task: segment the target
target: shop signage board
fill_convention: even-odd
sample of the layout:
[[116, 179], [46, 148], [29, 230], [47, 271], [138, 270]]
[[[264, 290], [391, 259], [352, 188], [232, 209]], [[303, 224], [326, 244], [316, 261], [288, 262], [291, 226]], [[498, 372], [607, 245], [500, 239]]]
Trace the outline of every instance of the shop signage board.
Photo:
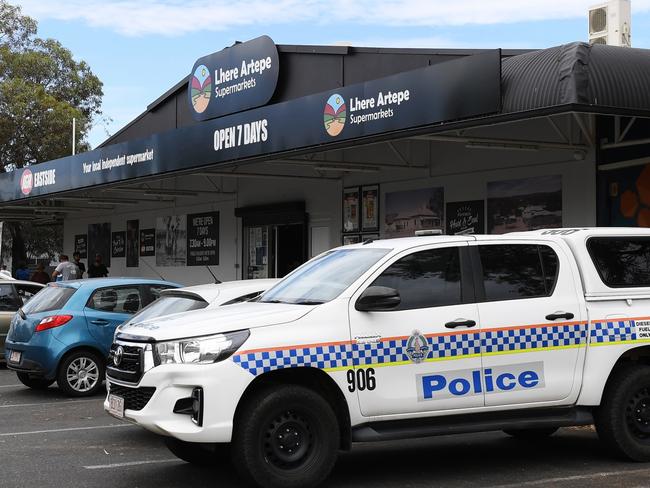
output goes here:
[[485, 207], [483, 199], [474, 201], [450, 202], [446, 203], [446, 235], [472, 234], [485, 234]]
[[146, 257], [155, 256], [155, 228], [148, 229], [140, 229], [140, 251], [139, 255], [142, 257]]
[[81, 258], [87, 258], [87, 234], [80, 234], [74, 236], [74, 252], [79, 253]]
[[206, 120], [264, 105], [268, 103], [275, 91], [279, 74], [279, 58], [276, 46], [269, 36], [262, 36], [243, 43], [238, 43], [221, 51], [202, 57], [196, 61], [190, 74], [188, 89], [190, 110], [196, 120]]
[[111, 256], [114, 258], [124, 258], [126, 255], [126, 231], [119, 231], [111, 233]]
[[189, 214], [187, 217], [187, 266], [207, 266], [219, 264], [219, 212], [205, 212], [207, 213]]
[[289, 151], [332, 144], [450, 121], [496, 113], [500, 110], [501, 56], [498, 49], [374, 80], [214, 119], [188, 126], [40, 164], [0, 175], [0, 201], [10, 201], [91, 187], [131, 179]]

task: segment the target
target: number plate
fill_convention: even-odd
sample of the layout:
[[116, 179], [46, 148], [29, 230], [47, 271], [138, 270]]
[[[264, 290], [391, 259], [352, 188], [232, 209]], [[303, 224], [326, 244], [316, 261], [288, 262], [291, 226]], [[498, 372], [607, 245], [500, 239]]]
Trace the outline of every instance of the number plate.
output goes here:
[[108, 400], [109, 402], [109, 407], [108, 412], [112, 415], [118, 418], [124, 418], [124, 398], [115, 395], [109, 394]]
[[14, 363], [19, 363], [21, 359], [21, 351], [18, 351], [12, 350], [10, 354], [9, 361], [9, 362]]

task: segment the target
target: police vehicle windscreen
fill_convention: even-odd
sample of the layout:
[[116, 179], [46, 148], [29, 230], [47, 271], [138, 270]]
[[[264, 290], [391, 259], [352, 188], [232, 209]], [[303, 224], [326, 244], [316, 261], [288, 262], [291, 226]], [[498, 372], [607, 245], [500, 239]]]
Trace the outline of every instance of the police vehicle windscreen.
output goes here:
[[174, 295], [169, 294], [162, 296], [143, 309], [129, 320], [130, 323], [140, 322], [157, 317], [200, 309], [207, 307], [208, 303], [197, 295], [184, 294]]
[[327, 302], [337, 297], [358, 278], [391, 250], [389, 249], [357, 249], [342, 249], [330, 252], [308, 262], [302, 266], [285, 279], [262, 295], [258, 301], [269, 303], [283, 303], [313, 305]]
[[44, 288], [25, 304], [22, 309], [25, 314], [31, 314], [62, 309], [69, 299], [75, 292], [76, 288], [60, 286], [48, 286]]

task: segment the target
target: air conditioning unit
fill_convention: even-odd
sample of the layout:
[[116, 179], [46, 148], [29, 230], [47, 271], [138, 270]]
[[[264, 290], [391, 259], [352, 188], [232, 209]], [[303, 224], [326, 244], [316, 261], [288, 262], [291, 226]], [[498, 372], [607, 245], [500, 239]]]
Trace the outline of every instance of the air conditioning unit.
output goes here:
[[631, 47], [631, 4], [630, 0], [611, 0], [606, 3], [595, 5], [589, 8], [588, 22], [589, 28], [588, 36], [590, 44], [606, 44], [616, 46]]

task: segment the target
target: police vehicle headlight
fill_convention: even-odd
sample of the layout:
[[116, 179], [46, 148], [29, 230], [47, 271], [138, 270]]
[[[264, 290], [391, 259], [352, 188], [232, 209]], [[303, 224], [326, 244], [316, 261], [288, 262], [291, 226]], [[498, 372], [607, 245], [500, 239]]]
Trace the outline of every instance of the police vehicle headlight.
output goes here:
[[228, 358], [247, 340], [250, 334], [249, 330], [242, 330], [235, 332], [206, 336], [188, 338], [156, 343], [154, 347], [155, 365], [174, 364], [211, 364]]

